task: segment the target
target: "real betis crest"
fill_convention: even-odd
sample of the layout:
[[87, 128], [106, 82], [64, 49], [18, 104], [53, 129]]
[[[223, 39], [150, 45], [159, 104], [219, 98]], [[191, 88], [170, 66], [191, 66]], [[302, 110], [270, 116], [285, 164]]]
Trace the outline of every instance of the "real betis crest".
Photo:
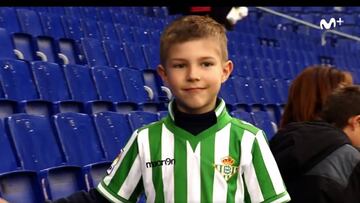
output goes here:
[[224, 178], [227, 182], [238, 170], [238, 167], [233, 165], [235, 161], [232, 157], [228, 156], [225, 157], [221, 159], [222, 164], [214, 164], [215, 169], [219, 171], [220, 173]]

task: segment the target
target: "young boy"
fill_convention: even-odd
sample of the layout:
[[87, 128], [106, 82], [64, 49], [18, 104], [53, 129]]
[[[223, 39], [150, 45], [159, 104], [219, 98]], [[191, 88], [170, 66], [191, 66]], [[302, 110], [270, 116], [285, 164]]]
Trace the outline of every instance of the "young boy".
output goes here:
[[226, 81], [233, 68], [232, 62], [228, 60], [227, 47], [227, 41], [224, 27], [209, 17], [201, 16], [186, 16], [175, 21], [162, 33], [160, 48], [160, 54], [161, 64], [158, 68], [158, 72], [164, 81], [172, 91], [174, 98], [169, 104], [169, 116], [162, 120], [148, 125], [135, 131], [122, 152], [114, 162], [104, 178], [98, 185], [97, 190], [93, 190], [89, 193], [79, 193], [57, 202], [101, 202], [104, 196], [109, 202], [135, 202], [141, 193], [145, 191], [147, 202], [207, 202], [288, 202], [290, 198], [287, 192], [275, 161], [268, 146], [264, 132], [250, 124], [231, 117], [227, 112], [225, 106], [225, 101], [217, 97], [222, 83]]
[[224, 27], [208, 17], [200, 16], [187, 16], [173, 22], [164, 32], [161, 37], [160, 54], [161, 64], [158, 68], [158, 72], [164, 81], [172, 91], [174, 98], [169, 105], [169, 116], [159, 122], [153, 123], [135, 131], [123, 152], [113, 164], [113, 168], [98, 186], [98, 191], [111, 201], [116, 202], [136, 201], [139, 193], [144, 190], [147, 198], [147, 202], [286, 202], [290, 200], [275, 161], [270, 151], [263, 132], [252, 125], [233, 118], [226, 112], [225, 101], [217, 97], [221, 84], [227, 80], [233, 68], [232, 62], [228, 60], [226, 35]]
[[326, 100], [321, 113], [322, 120], [309, 121], [305, 122], [295, 122], [288, 124], [287, 128], [281, 129], [271, 142], [271, 148], [279, 165], [293, 203], [317, 203], [321, 202], [334, 203], [358, 203], [360, 199], [360, 152], [356, 149], [360, 147], [360, 86], [340, 86], [340, 88], [335, 90]]

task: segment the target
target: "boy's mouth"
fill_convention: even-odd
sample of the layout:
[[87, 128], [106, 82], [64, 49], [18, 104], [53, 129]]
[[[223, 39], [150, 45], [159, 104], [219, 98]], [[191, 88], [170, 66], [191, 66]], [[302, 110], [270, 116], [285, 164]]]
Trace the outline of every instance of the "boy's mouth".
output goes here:
[[195, 87], [191, 88], [184, 88], [183, 90], [187, 92], [191, 92], [204, 90], [205, 88], [198, 87]]

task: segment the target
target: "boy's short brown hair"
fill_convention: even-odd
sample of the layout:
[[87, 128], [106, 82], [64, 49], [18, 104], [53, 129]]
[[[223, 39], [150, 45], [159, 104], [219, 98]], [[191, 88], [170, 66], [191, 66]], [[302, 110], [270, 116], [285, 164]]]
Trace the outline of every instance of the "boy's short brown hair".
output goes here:
[[221, 56], [224, 61], [227, 61], [228, 59], [227, 43], [226, 30], [223, 25], [220, 24], [211, 18], [207, 16], [203, 16], [189, 15], [180, 18], [171, 23], [164, 31], [161, 36], [160, 43], [160, 61], [163, 66], [166, 61], [168, 52], [171, 46], [177, 43], [187, 42], [188, 41], [198, 39], [211, 37], [216, 38], [219, 42], [220, 46]]
[[334, 90], [334, 91], [327, 99], [321, 114], [322, 119], [332, 124], [341, 129], [345, 128], [348, 124], [348, 119], [352, 117], [360, 114], [360, 86], [356, 85], [352, 85], [350, 86], [340, 87]]

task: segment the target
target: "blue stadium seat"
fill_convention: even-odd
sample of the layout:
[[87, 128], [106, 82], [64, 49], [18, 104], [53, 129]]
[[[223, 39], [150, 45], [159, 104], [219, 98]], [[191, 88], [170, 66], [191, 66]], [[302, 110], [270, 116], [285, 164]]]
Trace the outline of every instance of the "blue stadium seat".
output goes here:
[[83, 102], [85, 106], [85, 112], [92, 114], [96, 112], [109, 111], [114, 111], [114, 107], [112, 102], [98, 100], [98, 97], [95, 85], [89, 68], [85, 66], [77, 65], [65, 65], [63, 70], [64, 70], [65, 75], [71, 96], [72, 100]]
[[249, 83], [250, 89], [254, 99], [254, 102], [258, 104], [265, 104], [269, 103], [267, 96], [266, 98], [265, 88], [263, 83], [263, 79], [254, 78], [249, 81]]
[[33, 83], [32, 75], [28, 66], [26, 62], [18, 60], [0, 60], [0, 79], [5, 96], [6, 99], [10, 99], [18, 101], [25, 100], [33, 100], [39, 98], [36, 88], [34, 81]]
[[144, 87], [144, 79], [143, 79], [141, 71], [127, 68], [124, 68], [119, 70], [120, 79], [122, 86], [123, 86], [125, 95], [128, 101], [139, 103], [149, 102], [150, 101], [154, 99], [154, 97], [150, 98], [150, 94], [148, 94]]
[[17, 170], [21, 168], [21, 165], [18, 158], [16, 151], [15, 151], [11, 142], [7, 134], [3, 125], [3, 120], [1, 120], [0, 125], [0, 154], [2, 154], [3, 160], [0, 164], [0, 174], [11, 171]]
[[41, 62], [32, 62], [31, 64], [34, 77], [39, 94], [40, 94], [40, 98], [45, 100], [52, 101], [56, 101], [69, 100], [70, 96], [66, 82], [64, 74], [58, 64], [53, 63]]
[[[63, 156], [62, 151], [53, 131], [50, 123], [47, 117], [43, 116], [38, 116], [26, 114], [20, 113], [22, 114], [15, 114], [11, 116], [6, 120], [12, 140], [14, 141], [15, 145], [14, 145], [21, 161], [23, 168], [29, 170], [35, 170], [37, 171], [51, 167], [63, 165], [66, 161], [65, 157]], [[45, 154], [43, 149], [46, 145], [47, 149]]]
[[54, 115], [54, 121], [56, 129], [60, 139], [60, 142], [64, 145], [65, 153], [70, 163], [81, 166], [98, 162], [104, 161], [106, 160], [105, 155], [103, 149], [102, 143], [97, 134], [95, 128], [91, 119], [87, 114], [69, 112], [67, 113], [61, 113]]
[[158, 117], [157, 114], [148, 112], [138, 111], [133, 111], [135, 112], [130, 112], [128, 115], [129, 120], [132, 131], [134, 131], [139, 128], [154, 122], [158, 121]]
[[122, 24], [115, 24], [115, 28], [118, 36], [118, 38], [120, 41], [121, 42], [131, 43], [135, 43], [136, 41], [132, 32], [133, 32], [130, 26], [129, 26]]
[[118, 24], [124, 26], [130, 25], [129, 24], [129, 20], [127, 19], [129, 19], [127, 11], [118, 11], [114, 10], [118, 8], [116, 8], [110, 8], [110, 10], [114, 24]]
[[[79, 42], [80, 38], [84, 37], [84, 34], [82, 30], [81, 24], [79, 20], [79, 18], [76, 18], [68, 16], [61, 16], [62, 23], [66, 38], [72, 39]], [[66, 6], [65, 8], [67, 8]]]
[[264, 111], [257, 111], [252, 113], [255, 126], [259, 127], [261, 129], [266, 133], [267, 139], [268, 140], [270, 141], [276, 132], [277, 128], [276, 124], [272, 122], [272, 121], [268, 113]]
[[114, 24], [112, 15], [110, 9], [111, 8], [103, 7], [97, 7], [96, 9], [96, 13], [98, 21], [111, 24]]
[[41, 36], [36, 38], [36, 52], [41, 61], [56, 63], [60, 63], [61, 62], [59, 58], [58, 57], [58, 52], [59, 52], [57, 44], [55, 40], [51, 37], [43, 36]]
[[47, 7], [48, 13], [58, 16], [66, 15], [65, 14], [65, 9], [64, 7], [54, 6], [50, 6], [52, 7]]
[[[44, 35], [50, 36], [54, 38], [55, 39], [65, 38], [65, 35], [61, 20], [60, 15], [56, 15], [47, 13], [39, 13], [39, 15], [41, 22], [42, 28], [44, 32]], [[53, 7], [48, 7], [51, 8], [55, 8]]]
[[82, 18], [81, 8], [79, 7], [74, 7], [70, 6], [68, 7], [64, 7], [65, 16], [68, 16], [73, 18], [80, 19]]
[[[141, 44], [149, 44], [151, 39], [150, 37], [150, 33], [149, 29], [144, 28], [140, 27], [132, 27], [132, 32], [134, 36], [136, 43]], [[149, 27], [149, 22], [145, 23], [144, 21], [143, 25], [148, 25]]]
[[123, 45], [115, 41], [105, 40], [103, 41], [103, 45], [105, 52], [106, 58], [109, 65], [110, 66], [118, 69], [126, 67], [128, 67], [128, 64], [126, 56], [124, 50]]
[[92, 79], [90, 71], [90, 68], [86, 67], [87, 66], [75, 65], [65, 65], [63, 68], [72, 99], [78, 101], [87, 101], [96, 100], [98, 99], [96, 90], [95, 85]]
[[103, 142], [107, 160], [114, 160], [128, 141], [132, 133], [129, 122], [128, 118], [124, 114], [120, 114], [115, 112], [100, 112], [102, 113], [97, 113], [93, 115], [93, 117], [97, 131]]
[[222, 84], [219, 94], [220, 97], [223, 98], [226, 103], [234, 106], [236, 105], [238, 101], [236, 97], [235, 90], [233, 82], [233, 78], [231, 76], [226, 82]]
[[166, 95], [169, 94], [165, 92], [164, 88], [166, 88], [164, 85], [162, 80], [155, 70], [145, 70], [141, 71], [143, 77], [144, 83], [144, 84], [152, 90], [154, 95], [153, 97], [153, 101], [157, 101], [168, 102], [171, 95]]
[[36, 172], [28, 171], [16, 171], [3, 174], [0, 175], [0, 182], [1, 186], [0, 191], [0, 197], [4, 198], [9, 202], [13, 202], [36, 203], [44, 203], [44, 199], [39, 182], [38, 181], [38, 177]]
[[16, 59], [16, 56], [14, 52], [14, 48], [11, 37], [10, 36], [6, 29], [2, 28], [0, 28], [0, 47], [2, 47], [0, 50], [0, 59]]
[[17, 54], [17, 58], [24, 60], [31, 61], [41, 60], [41, 58], [36, 55], [36, 52], [37, 50], [35, 38], [31, 37], [33, 36], [27, 33], [14, 33], [12, 36], [13, 41], [15, 49], [19, 51], [20, 54]]
[[21, 26], [21, 30], [23, 33], [27, 33], [34, 36], [39, 36], [43, 35], [43, 32], [40, 20], [38, 15], [36, 11], [29, 10], [25, 9], [17, 9], [17, 15]]
[[149, 69], [156, 69], [157, 67], [160, 63], [160, 59], [159, 52], [160, 54], [159, 46], [157, 45], [147, 44], [142, 46], [144, 53], [145, 58], [148, 70]]
[[253, 124], [254, 124], [254, 122], [252, 116], [249, 112], [247, 112], [240, 110], [236, 110], [229, 113], [233, 116], [234, 116], [234, 117], [247, 122]]
[[88, 6], [84, 7], [73, 7], [71, 8], [75, 8], [75, 12], [77, 12], [77, 9], [79, 9], [81, 16], [82, 19], [86, 19], [92, 21], [96, 21], [100, 20], [98, 19], [96, 14], [97, 12], [96, 7]]
[[155, 92], [156, 91], [145, 85], [143, 75], [142, 77], [141, 71], [133, 69], [128, 68], [124, 68], [119, 70], [120, 78], [124, 91], [127, 101], [137, 103], [143, 111], [154, 112], [154, 113], [160, 110], [166, 110], [166, 104], [160, 101], [155, 98]]
[[[86, 18], [87, 19], [84, 19], [80, 20], [83, 32], [85, 36], [85, 38], [92, 38], [100, 40], [102, 39], [100, 31], [97, 25], [97, 22]], [[97, 16], [93, 14], [91, 14], [94, 16]]]
[[120, 102], [125, 101], [127, 100], [124, 93], [121, 82], [120, 77], [116, 69], [110, 67], [102, 66], [91, 67], [91, 71], [99, 97], [100, 101], [101, 100], [116, 102]]
[[251, 105], [255, 103], [254, 98], [251, 92], [252, 90], [251, 83], [250, 79], [241, 77], [233, 77], [232, 79], [235, 91], [236, 99], [237, 97], [237, 102], [240, 103]]
[[131, 43], [127, 42], [129, 43], [123, 43], [124, 52], [127, 59], [128, 65], [127, 67], [133, 68], [135, 69], [142, 70], [147, 68], [147, 64], [144, 53], [142, 49], [143, 49], [141, 45], [136, 43]]
[[20, 32], [21, 30], [20, 25], [18, 20], [17, 15], [15, 8], [9, 7], [1, 7], [0, 10], [0, 26], [1, 28], [5, 28], [10, 34]]
[[[62, 145], [58, 140], [54, 133], [50, 123], [47, 117], [24, 114], [17, 114], [10, 116], [7, 120], [10, 134], [15, 144], [16, 149], [24, 169], [39, 171], [39, 178], [46, 193], [47, 198], [52, 199], [58, 199], [56, 198], [67, 196], [72, 193], [79, 190], [84, 189], [84, 182], [80, 175], [81, 168], [65, 164], [69, 162], [63, 151]], [[44, 153], [44, 147], [46, 147], [46, 153]]]
[[17, 113], [18, 109], [18, 102], [17, 102], [13, 100], [5, 99], [0, 98], [0, 119], [3, 119], [13, 114]]
[[79, 47], [77, 42], [73, 39], [66, 38], [68, 39], [62, 39], [58, 40], [59, 50], [60, 56], [58, 57], [62, 59], [62, 63], [60, 64], [84, 64], [86, 63], [85, 59], [82, 54]]
[[59, 65], [54, 63], [40, 62], [32, 62], [31, 64], [36, 86], [40, 96], [40, 99], [52, 102], [53, 104], [52, 113], [67, 112], [84, 112], [84, 107], [83, 103], [79, 102], [80, 101], [71, 100], [71, 96], [69, 92], [64, 73]]
[[101, 43], [102, 42], [97, 39], [93, 38], [83, 38], [81, 39], [81, 43], [87, 62], [87, 64], [90, 66], [102, 66], [102, 65], [106, 66], [108, 65], [104, 50]]
[[97, 133], [92, 120], [87, 114], [83, 114], [70, 112], [71, 113], [63, 113], [57, 114], [53, 117], [56, 129], [59, 136], [60, 141], [64, 147], [65, 153], [70, 163], [77, 165], [83, 166], [83, 172], [85, 179], [87, 183], [87, 190], [95, 186], [105, 174], [106, 169], [110, 168], [111, 162], [107, 161], [104, 150], [102, 141]]
[[101, 35], [102, 39], [105, 40], [119, 41], [114, 25], [111, 22], [109, 23], [98, 21], [97, 24], [99, 28]]

